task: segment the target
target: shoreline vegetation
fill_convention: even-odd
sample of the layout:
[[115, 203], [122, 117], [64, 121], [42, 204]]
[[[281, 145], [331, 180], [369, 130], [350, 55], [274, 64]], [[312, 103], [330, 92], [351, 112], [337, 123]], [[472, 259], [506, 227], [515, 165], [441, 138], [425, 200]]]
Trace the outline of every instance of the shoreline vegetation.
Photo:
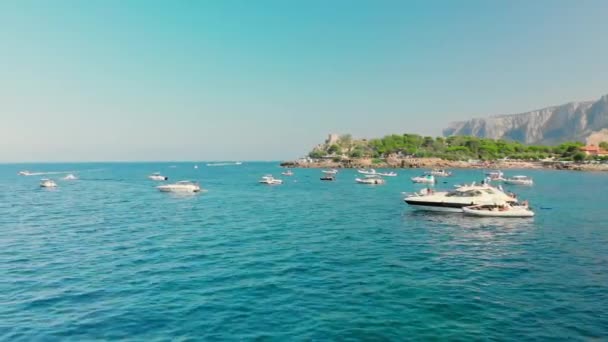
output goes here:
[[[417, 168], [440, 169], [452, 168], [471, 169], [557, 169], [587, 171], [608, 171], [608, 154], [598, 155], [590, 155], [584, 152], [584, 144], [580, 142], [567, 142], [556, 146], [534, 145], [527, 145], [517, 142], [465, 136], [434, 137], [425, 137], [415, 134], [389, 135], [379, 139], [354, 139], [348, 134], [344, 135], [330, 134], [325, 142], [316, 146], [306, 157], [293, 161], [282, 162], [280, 166], [298, 168]], [[604, 142], [598, 146], [608, 150], [608, 143]]]

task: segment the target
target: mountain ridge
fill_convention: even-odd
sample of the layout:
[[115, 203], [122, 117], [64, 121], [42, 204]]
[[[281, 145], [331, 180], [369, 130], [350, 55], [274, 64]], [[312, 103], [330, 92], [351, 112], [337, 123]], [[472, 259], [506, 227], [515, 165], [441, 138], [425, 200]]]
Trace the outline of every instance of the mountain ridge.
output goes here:
[[468, 135], [486, 138], [512, 140], [528, 144], [556, 144], [568, 141], [587, 141], [590, 136], [594, 136], [594, 139], [602, 139], [601, 135], [606, 135], [606, 141], [608, 137], [604, 129], [608, 129], [608, 95], [604, 95], [597, 100], [589, 101], [570, 102], [560, 105], [556, 105], [516, 114], [502, 114], [485, 118], [476, 118], [464, 121], [451, 122], [443, 131], [443, 136], [460, 135]]

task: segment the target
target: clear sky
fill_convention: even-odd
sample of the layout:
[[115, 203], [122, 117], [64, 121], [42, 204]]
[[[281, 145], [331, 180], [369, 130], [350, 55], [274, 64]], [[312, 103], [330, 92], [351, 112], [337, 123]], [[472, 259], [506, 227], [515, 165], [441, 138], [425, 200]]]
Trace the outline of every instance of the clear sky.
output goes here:
[[290, 159], [302, 155], [331, 132], [352, 133], [356, 138], [408, 132], [437, 136], [449, 121], [489, 115], [520, 112], [576, 100], [591, 100], [608, 93], [608, 1], [541, 0], [477, 1], [334, 0], [254, 1], [57, 0], [53, 1], [8, 0], [0, 2], [0, 161], [207, 160], [267, 160]]

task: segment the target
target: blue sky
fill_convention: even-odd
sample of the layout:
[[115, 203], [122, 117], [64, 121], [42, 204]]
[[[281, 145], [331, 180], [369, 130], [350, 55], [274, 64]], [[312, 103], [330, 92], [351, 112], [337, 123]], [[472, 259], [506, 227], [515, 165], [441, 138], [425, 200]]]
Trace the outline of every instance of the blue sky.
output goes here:
[[408, 132], [438, 136], [449, 121], [489, 115], [520, 112], [576, 100], [591, 100], [608, 93], [607, 1], [380, 1], [376, 0], [238, 1], [112, 1], [112, 0], [0, 1], [0, 161], [204, 160], [275, 160], [299, 157], [332, 132], [351, 133], [358, 138]]

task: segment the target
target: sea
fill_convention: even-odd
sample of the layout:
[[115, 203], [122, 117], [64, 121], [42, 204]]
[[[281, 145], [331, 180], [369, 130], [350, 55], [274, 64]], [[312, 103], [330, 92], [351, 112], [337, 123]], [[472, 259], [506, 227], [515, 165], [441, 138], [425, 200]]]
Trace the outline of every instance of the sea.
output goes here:
[[[505, 170], [507, 176], [522, 174], [535, 178], [534, 186], [506, 187], [531, 203], [537, 217], [529, 219], [466, 218], [460, 214], [428, 213], [413, 210], [403, 200], [404, 194], [424, 188], [409, 181], [424, 170], [396, 170], [399, 175], [378, 186], [356, 184], [357, 170], [340, 170], [336, 182], [321, 182], [319, 169], [295, 169], [293, 177], [284, 177], [277, 162], [246, 162], [241, 165], [210, 166], [192, 163], [0, 164], [0, 341], [111, 340], [162, 341], [270, 340], [358, 340], [395, 341], [410, 340], [591, 341], [608, 340], [608, 173], [575, 172], [548, 170]], [[198, 180], [205, 191], [197, 194], [176, 195], [157, 191], [159, 183], [146, 178], [157, 171], [173, 180]], [[436, 189], [451, 189], [456, 184], [483, 180], [482, 170], [454, 170], [454, 177], [440, 179]], [[257, 182], [266, 173], [285, 180], [281, 186], [264, 186]], [[55, 179], [57, 189], [39, 188], [42, 177]], [[76, 181], [61, 180], [68, 171], [79, 177]], [[41, 173], [34, 176], [17, 176], [23, 169]]]

